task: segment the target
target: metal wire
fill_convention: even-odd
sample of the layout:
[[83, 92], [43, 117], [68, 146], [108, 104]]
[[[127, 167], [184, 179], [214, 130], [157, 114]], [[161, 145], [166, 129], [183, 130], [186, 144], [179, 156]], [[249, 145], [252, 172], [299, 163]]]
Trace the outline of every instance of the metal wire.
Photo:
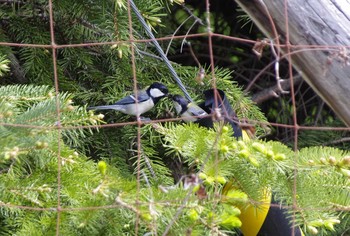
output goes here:
[[175, 80], [179, 87], [182, 91], [187, 99], [191, 102], [193, 102], [193, 100], [187, 91], [181, 80], [165, 54], [163, 50], [160, 46], [158, 42], [152, 32], [150, 28], [145, 21], [140, 12], [133, 1], [134, 0], [129, 0], [130, 5], [135, 14], [145, 30], [147, 34], [150, 38], [152, 42], [155, 46], [159, 54], [164, 61], [169, 70], [172, 75], [174, 80]]

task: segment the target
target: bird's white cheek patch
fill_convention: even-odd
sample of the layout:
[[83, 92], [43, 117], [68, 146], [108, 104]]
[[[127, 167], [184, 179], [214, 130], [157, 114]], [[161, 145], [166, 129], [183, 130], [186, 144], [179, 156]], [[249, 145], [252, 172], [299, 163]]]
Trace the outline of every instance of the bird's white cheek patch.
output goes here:
[[182, 110], [182, 109], [181, 105], [176, 102], [174, 102], [174, 106], [177, 113], [178, 114], [180, 114]]
[[155, 98], [158, 97], [162, 97], [166, 95], [158, 89], [154, 88], [153, 87], [150, 91], [150, 95]]

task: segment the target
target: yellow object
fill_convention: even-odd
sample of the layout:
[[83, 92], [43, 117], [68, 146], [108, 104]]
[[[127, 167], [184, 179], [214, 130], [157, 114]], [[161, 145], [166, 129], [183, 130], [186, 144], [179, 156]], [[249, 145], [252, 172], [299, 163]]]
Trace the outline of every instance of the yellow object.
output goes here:
[[[259, 232], [264, 222], [270, 208], [271, 198], [271, 191], [268, 189], [266, 189], [263, 195], [262, 199], [260, 199], [259, 204], [253, 205], [249, 205], [241, 209], [241, 214], [239, 217], [242, 223], [241, 230], [244, 236], [256, 236]], [[251, 139], [250, 135], [244, 130], [242, 130], [242, 137], [244, 141], [247, 141]]]
[[245, 130], [242, 130], [242, 138], [245, 142], [246, 141], [250, 140], [250, 136], [248, 134]]
[[241, 214], [239, 217], [242, 223], [241, 230], [244, 236], [256, 236], [260, 230], [263, 224], [268, 213], [270, 207], [271, 197], [271, 191], [267, 189], [266, 190], [264, 194], [264, 197], [261, 199], [259, 204], [255, 206], [251, 205], [239, 210], [241, 210]]
[[[241, 212], [239, 218], [242, 222], [241, 231], [244, 236], [257, 236], [263, 225], [270, 209], [270, 205], [272, 198], [271, 189], [266, 188], [263, 195], [262, 199], [260, 199], [258, 204], [250, 204], [247, 206], [240, 208]], [[242, 137], [243, 141], [248, 141], [252, 139], [253, 135], [245, 130], [242, 130]], [[304, 236], [304, 234], [300, 227], [296, 227], [295, 229], [298, 235]], [[276, 159], [282, 159], [282, 160], [286, 158], [283, 153], [278, 155]], [[232, 183], [231, 185], [227, 185], [228, 188], [232, 187]], [[267, 219], [270, 220], [272, 219]]]

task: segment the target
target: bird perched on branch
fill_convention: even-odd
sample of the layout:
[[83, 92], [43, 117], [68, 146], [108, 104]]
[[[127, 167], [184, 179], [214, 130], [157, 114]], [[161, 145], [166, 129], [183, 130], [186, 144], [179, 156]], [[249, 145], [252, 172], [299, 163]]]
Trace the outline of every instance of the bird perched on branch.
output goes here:
[[134, 116], [139, 116], [153, 108], [156, 103], [162, 98], [168, 96], [168, 88], [164, 85], [158, 82], [154, 82], [145, 90], [138, 91], [137, 95], [130, 95], [123, 98], [115, 103], [111, 105], [106, 105], [90, 107], [87, 109], [92, 110], [114, 110], [122, 112], [122, 113]]
[[[204, 91], [205, 101], [201, 104], [199, 106], [194, 103], [190, 102], [182, 96], [178, 95], [171, 95], [169, 96], [173, 101], [175, 109], [178, 115], [180, 115], [185, 122], [195, 122], [204, 127], [211, 128], [213, 127], [213, 120], [211, 114], [217, 107], [221, 111], [221, 115], [224, 119], [226, 123], [229, 123], [232, 127], [234, 131], [234, 136], [238, 138], [242, 136], [242, 131], [235, 120], [237, 118], [235, 113], [232, 109], [231, 105], [226, 98], [225, 93], [221, 90], [216, 90], [219, 92], [215, 93], [213, 89]], [[217, 96], [216, 103], [214, 96]]]
[[204, 111], [204, 110], [194, 103], [190, 102], [180, 95], [170, 95], [169, 97], [171, 98], [174, 104], [174, 107], [178, 115], [180, 115], [185, 122], [195, 122], [204, 117], [208, 115], [208, 113]]

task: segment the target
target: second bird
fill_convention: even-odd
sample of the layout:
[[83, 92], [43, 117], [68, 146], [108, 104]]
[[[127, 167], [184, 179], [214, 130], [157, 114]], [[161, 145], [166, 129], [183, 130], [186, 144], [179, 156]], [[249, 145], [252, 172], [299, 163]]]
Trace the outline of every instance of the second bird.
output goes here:
[[178, 115], [180, 115], [185, 122], [194, 122], [208, 115], [208, 113], [206, 112], [201, 108], [197, 105], [188, 101], [183, 97], [179, 95], [172, 95], [171, 98], [173, 101], [175, 109]]
[[125, 97], [115, 103], [111, 105], [106, 105], [90, 107], [87, 109], [96, 110], [107, 110], [109, 109], [119, 111], [125, 114], [136, 116], [139, 116], [153, 108], [156, 103], [162, 98], [166, 97], [168, 94], [168, 88], [164, 85], [158, 82], [154, 82], [145, 90], [138, 91], [137, 96], [131, 95]]

